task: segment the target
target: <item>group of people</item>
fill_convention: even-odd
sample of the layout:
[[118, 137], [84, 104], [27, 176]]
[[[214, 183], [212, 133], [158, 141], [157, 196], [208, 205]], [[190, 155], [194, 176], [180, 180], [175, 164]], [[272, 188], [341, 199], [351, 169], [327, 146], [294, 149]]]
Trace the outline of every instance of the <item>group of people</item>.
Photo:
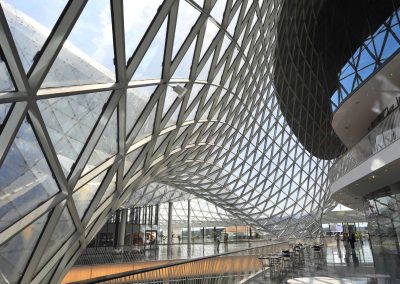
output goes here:
[[[346, 250], [349, 248], [349, 245], [353, 251], [355, 248], [355, 242], [357, 241], [356, 236], [357, 235], [353, 232], [348, 233], [344, 232], [343, 235], [343, 236], [342, 240], [339, 233], [336, 233], [335, 238], [337, 242], [337, 246], [341, 245], [340, 244], [340, 241], [343, 241], [344, 246]], [[361, 236], [361, 240], [362, 242], [362, 238]]]
[[[220, 235], [218, 235], [216, 239], [217, 252], [219, 252], [219, 248], [221, 240], [220, 242]], [[228, 236], [229, 235], [225, 234], [223, 239], [225, 246], [227, 245], [228, 241]]]

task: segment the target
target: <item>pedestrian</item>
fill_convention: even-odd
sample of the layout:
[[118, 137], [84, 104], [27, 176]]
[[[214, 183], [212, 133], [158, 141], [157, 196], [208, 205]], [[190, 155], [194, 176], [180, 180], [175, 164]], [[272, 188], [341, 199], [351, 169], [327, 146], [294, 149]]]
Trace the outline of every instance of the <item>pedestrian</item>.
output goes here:
[[342, 240], [346, 251], [347, 251], [349, 244], [349, 240], [348, 233], [343, 233], [343, 238]]
[[335, 238], [337, 242], [337, 246], [339, 247], [340, 243], [340, 235], [338, 231], [335, 236]]
[[349, 242], [352, 250], [356, 249], [355, 248], [355, 241], [356, 241], [354, 232], [351, 232], [349, 238]]
[[216, 241], [217, 245], [217, 252], [219, 252], [220, 241], [220, 237], [218, 236]]

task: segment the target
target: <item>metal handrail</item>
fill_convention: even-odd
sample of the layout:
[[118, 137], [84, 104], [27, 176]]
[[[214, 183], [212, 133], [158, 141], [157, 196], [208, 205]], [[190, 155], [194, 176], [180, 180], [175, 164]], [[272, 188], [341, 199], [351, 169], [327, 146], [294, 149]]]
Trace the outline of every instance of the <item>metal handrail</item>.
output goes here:
[[[164, 244], [141, 245], [111, 246], [104, 246], [88, 247], [79, 257], [75, 263], [75, 266], [104, 264], [119, 263], [127, 263], [143, 261], [152, 261], [176, 259], [177, 258], [182, 259], [198, 257], [215, 254], [216, 246], [216, 242], [194, 243], [184, 243]], [[221, 242], [221, 248], [225, 253], [227, 248], [231, 251], [241, 249], [250, 242], [252, 245], [264, 245], [272, 242], [264, 239], [246, 239], [248, 240], [230, 241], [226, 244]]]
[[[189, 265], [198, 262], [206, 260], [216, 259], [227, 256], [259, 256], [263, 249], [270, 248], [274, 247], [277, 251], [281, 251], [284, 247], [286, 250], [290, 243], [286, 241], [273, 243], [267, 245], [254, 247], [235, 251], [233, 252], [222, 253], [213, 255], [195, 258], [186, 260], [178, 261], [172, 263], [166, 264], [125, 272], [109, 275], [103, 276], [81, 281], [71, 282], [68, 284], [85, 284], [107, 282], [111, 283], [119, 283], [114, 281], [110, 282], [109, 281], [121, 279], [151, 272], [159, 271], [165, 269], [185, 265]], [[251, 271], [258, 270], [256, 266], [251, 267]], [[253, 255], [249, 253], [253, 251]], [[144, 283], [143, 279], [140, 283]]]

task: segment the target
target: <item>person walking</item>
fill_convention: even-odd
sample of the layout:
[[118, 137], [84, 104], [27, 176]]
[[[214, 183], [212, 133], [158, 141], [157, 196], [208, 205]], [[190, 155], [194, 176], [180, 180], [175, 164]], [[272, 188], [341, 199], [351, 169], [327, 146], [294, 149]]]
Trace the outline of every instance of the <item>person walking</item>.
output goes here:
[[217, 236], [217, 241], [216, 239], [217, 247], [217, 252], [219, 252], [220, 240], [220, 236]]
[[335, 237], [337, 244], [338, 248], [340, 245], [340, 234], [338, 231], [335, 236]]
[[342, 240], [346, 251], [348, 250], [349, 242], [349, 238], [348, 233], [343, 233], [343, 238]]
[[351, 232], [349, 238], [349, 242], [352, 250], [356, 249], [355, 248], [355, 241], [356, 241], [354, 232]]

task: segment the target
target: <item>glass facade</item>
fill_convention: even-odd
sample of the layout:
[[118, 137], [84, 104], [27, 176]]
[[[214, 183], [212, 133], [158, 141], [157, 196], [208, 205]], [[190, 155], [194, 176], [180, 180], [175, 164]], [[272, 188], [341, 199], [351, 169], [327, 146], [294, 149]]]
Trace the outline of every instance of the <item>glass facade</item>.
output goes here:
[[387, 253], [400, 254], [400, 192], [397, 188], [397, 186], [392, 186], [387, 188], [377, 191], [369, 195], [365, 196], [365, 211], [367, 219], [369, 222], [368, 228], [372, 246], [383, 249]]
[[[321, 148], [329, 138], [307, 134], [299, 140], [275, 86], [278, 23], [284, 1], [272, 0], [201, 1], [195, 0], [108, 1], [104, 0], [74, 1], [28, 1], [7, 0], [0, 2], [0, 48], [0, 186], [0, 275], [10, 283], [24, 282], [59, 281], [76, 258], [120, 207], [137, 209], [129, 210], [130, 244], [152, 240], [159, 224], [157, 204], [176, 201], [176, 211], [184, 210], [183, 203], [189, 199], [195, 200], [192, 208], [198, 221], [241, 223], [273, 237], [306, 237], [319, 235], [321, 214], [330, 208], [327, 172], [333, 161], [308, 149]], [[308, 113], [310, 108], [317, 119], [299, 123], [308, 129], [324, 128], [328, 116], [317, 101], [298, 112]], [[99, 241], [108, 245], [111, 239], [108, 231]], [[293, 91], [286, 82], [282, 86]], [[12, 269], [9, 260], [16, 260]]]
[[[124, 244], [126, 246], [133, 246], [154, 245], [158, 243], [159, 221], [159, 206], [149, 205], [151, 206], [139, 207], [134, 207], [125, 209], [127, 214], [125, 229]], [[107, 222], [100, 230], [96, 236], [92, 239], [88, 247], [118, 247], [118, 241], [122, 219], [122, 210], [118, 210]]]
[[397, 54], [400, 47], [400, 36], [399, 32], [400, 26], [400, 11], [398, 8], [377, 30], [370, 34], [349, 59], [347, 63], [343, 67], [338, 74], [339, 80], [338, 88], [331, 97], [332, 105], [332, 109], [336, 110], [341, 103], [357, 89], [360, 85], [381, 68], [384, 63], [393, 56]]

